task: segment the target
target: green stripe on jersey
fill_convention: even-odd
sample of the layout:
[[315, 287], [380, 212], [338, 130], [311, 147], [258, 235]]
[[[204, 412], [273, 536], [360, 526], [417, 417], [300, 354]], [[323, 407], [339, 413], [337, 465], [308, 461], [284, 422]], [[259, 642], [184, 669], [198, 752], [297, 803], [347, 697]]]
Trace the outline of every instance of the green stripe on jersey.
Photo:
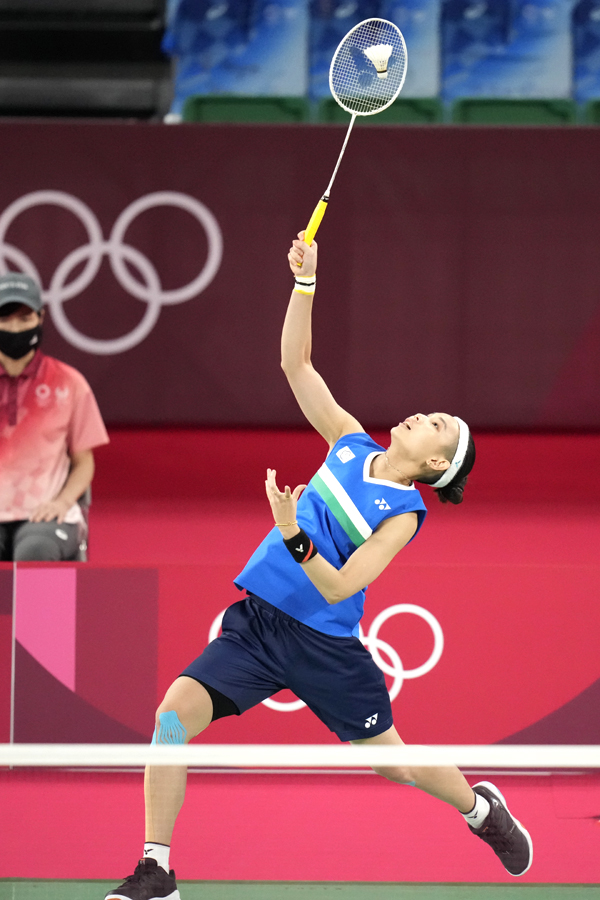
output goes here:
[[344, 488], [327, 466], [324, 463], [310, 481], [347, 535], [356, 546], [360, 546], [372, 533], [372, 530]]

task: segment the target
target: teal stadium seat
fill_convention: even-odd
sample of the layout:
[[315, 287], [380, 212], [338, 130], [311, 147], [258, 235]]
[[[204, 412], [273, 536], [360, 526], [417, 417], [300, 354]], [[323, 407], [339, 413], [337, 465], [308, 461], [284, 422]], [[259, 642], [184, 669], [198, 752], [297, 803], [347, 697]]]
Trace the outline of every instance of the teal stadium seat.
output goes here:
[[565, 99], [467, 98], [461, 98], [453, 103], [451, 118], [453, 123], [460, 124], [491, 125], [548, 125], [553, 126], [573, 124], [577, 122], [577, 107], [574, 101]]
[[299, 123], [309, 121], [310, 115], [310, 106], [308, 100], [303, 97], [268, 96], [214, 95], [195, 95], [188, 97], [184, 105], [182, 117], [184, 122], [221, 123], [225, 122], [242, 123], [268, 123], [272, 124], [289, 123]]
[[587, 102], [584, 106], [582, 120], [583, 124], [600, 125], [600, 99], [595, 99]]
[[[443, 106], [440, 100], [436, 98], [404, 98], [400, 97], [389, 107], [374, 115], [368, 116], [357, 116], [356, 124], [366, 125], [371, 124], [409, 124], [413, 125], [442, 123], [443, 119]], [[340, 107], [338, 103], [332, 98], [326, 98], [319, 103], [318, 112], [318, 122], [323, 123], [337, 123], [348, 124], [351, 115]]]

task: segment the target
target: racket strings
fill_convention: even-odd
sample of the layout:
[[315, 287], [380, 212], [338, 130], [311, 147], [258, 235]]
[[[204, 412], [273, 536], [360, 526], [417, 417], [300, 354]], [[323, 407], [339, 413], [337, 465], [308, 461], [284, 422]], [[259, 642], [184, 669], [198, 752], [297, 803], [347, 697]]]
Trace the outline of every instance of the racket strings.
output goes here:
[[[335, 99], [346, 111], [358, 115], [370, 115], [389, 105], [399, 93], [405, 78], [407, 59], [406, 49], [401, 33], [392, 23], [378, 19], [366, 21], [351, 31], [337, 49], [330, 71], [330, 88]], [[364, 51], [383, 45], [391, 48], [383, 77], [379, 74], [375, 64]]]

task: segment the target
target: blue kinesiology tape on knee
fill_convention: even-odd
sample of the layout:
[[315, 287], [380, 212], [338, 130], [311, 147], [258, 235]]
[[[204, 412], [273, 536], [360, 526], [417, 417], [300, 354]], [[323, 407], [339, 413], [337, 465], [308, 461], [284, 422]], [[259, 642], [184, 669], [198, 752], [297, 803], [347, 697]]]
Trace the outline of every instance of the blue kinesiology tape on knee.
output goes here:
[[173, 710], [159, 714], [159, 722], [158, 735], [156, 727], [153, 735], [152, 744], [184, 744], [187, 733], [185, 728], [180, 721], [176, 712]]

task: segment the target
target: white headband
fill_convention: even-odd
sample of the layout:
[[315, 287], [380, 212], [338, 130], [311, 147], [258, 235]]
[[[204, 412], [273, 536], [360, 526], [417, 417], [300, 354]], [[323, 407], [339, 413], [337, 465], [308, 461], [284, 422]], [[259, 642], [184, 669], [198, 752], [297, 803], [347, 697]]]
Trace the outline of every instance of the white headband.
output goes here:
[[431, 485], [433, 488], [438, 489], [444, 487], [449, 484], [455, 476], [462, 465], [464, 460], [469, 439], [470, 433], [467, 425], [461, 418], [454, 416], [459, 426], [459, 438], [457, 448], [449, 467], [445, 470], [440, 479]]

